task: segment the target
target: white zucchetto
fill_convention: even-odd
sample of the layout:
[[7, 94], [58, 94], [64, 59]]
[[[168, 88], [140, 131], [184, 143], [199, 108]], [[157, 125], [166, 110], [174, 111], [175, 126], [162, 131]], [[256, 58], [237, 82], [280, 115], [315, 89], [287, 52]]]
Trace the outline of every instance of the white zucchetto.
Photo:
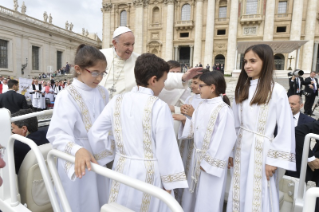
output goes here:
[[117, 37], [118, 36], [127, 32], [131, 32], [131, 28], [130, 30], [129, 28], [124, 26], [121, 26], [119, 27], [115, 30], [113, 34], [113, 38]]

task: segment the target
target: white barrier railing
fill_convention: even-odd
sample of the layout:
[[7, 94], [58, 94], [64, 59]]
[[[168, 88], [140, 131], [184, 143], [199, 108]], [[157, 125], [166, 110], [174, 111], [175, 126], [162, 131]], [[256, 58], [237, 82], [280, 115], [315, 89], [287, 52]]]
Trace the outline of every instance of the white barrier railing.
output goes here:
[[315, 210], [316, 202], [316, 198], [319, 197], [319, 188], [317, 187], [313, 188], [310, 188], [306, 193], [305, 201], [304, 205], [303, 212], [313, 212]]
[[48, 115], [52, 115], [53, 113], [53, 109], [49, 110], [45, 110], [40, 112], [31, 113], [15, 117], [13, 117], [11, 118], [11, 122], [13, 122], [21, 120], [26, 119], [37, 116]]
[[59, 207], [58, 202], [55, 195], [53, 185], [50, 178], [50, 174], [49, 173], [42, 154], [39, 149], [37, 145], [31, 140], [27, 138], [20, 135], [15, 134], [13, 135], [12, 135], [8, 143], [7, 149], [8, 153], [8, 164], [10, 181], [10, 190], [11, 198], [10, 196], [11, 201], [10, 204], [13, 208], [14, 207], [20, 204], [20, 203], [17, 198], [17, 190], [15, 178], [15, 174], [14, 147], [14, 141], [17, 140], [28, 145], [34, 153], [36, 157], [46, 188], [53, 208], [55, 212], [59, 212], [60, 211]]
[[[133, 178], [127, 176], [96, 164], [91, 163], [92, 169], [96, 173], [124, 184], [156, 197], [166, 203], [170, 209], [174, 212], [183, 212], [183, 210], [179, 204], [172, 196], [162, 189], [152, 185]], [[69, 205], [57, 171], [55, 162], [53, 157], [57, 157], [72, 163], [76, 162], [75, 161], [75, 157], [57, 150], [51, 150], [48, 154], [47, 159], [48, 165], [57, 190], [59, 196], [64, 210], [66, 212], [72, 212]]]
[[304, 140], [303, 152], [302, 157], [300, 175], [299, 186], [296, 200], [295, 201], [294, 208], [294, 212], [302, 212], [303, 210], [304, 202], [305, 186], [305, 182], [307, 166], [308, 158], [310, 143], [310, 139], [313, 138], [317, 140], [319, 140], [319, 135], [311, 133], [310, 133], [308, 134], [307, 134]]

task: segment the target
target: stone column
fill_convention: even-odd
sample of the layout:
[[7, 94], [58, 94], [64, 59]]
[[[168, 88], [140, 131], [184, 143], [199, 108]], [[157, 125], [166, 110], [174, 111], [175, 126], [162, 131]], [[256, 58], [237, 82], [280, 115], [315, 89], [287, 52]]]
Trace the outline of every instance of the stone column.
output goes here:
[[167, 3], [167, 15], [166, 34], [166, 41], [165, 52], [166, 50], [165, 56], [166, 60], [172, 60], [173, 58], [173, 38], [174, 20], [174, 0], [168, 0]]
[[318, 54], [318, 43], [315, 43], [314, 45], [313, 60], [312, 67], [312, 71], [316, 71], [316, 67]]
[[111, 14], [112, 4], [110, 3], [105, 3], [104, 2], [103, 7], [101, 10], [103, 13], [103, 31], [102, 44], [102, 48], [108, 48], [110, 47], [111, 39], [111, 24], [110, 22], [111, 18]]
[[[300, 40], [302, 23], [303, 2], [303, 0], [294, 0], [293, 5], [293, 9], [291, 27], [290, 36], [290, 40]], [[295, 63], [296, 65], [296, 60], [297, 54], [296, 56], [296, 51], [294, 51], [288, 55], [288, 57], [292, 57], [292, 70], [294, 70], [296, 68]]]
[[135, 45], [134, 52], [141, 54], [143, 53], [143, 8], [144, 4], [143, 1], [140, 1], [136, 0], [132, 3], [135, 5], [135, 28], [134, 32], [135, 38]]
[[313, 53], [314, 42], [315, 28], [316, 21], [317, 15], [317, 6], [318, 0], [308, 0], [308, 4], [306, 21], [305, 30], [305, 39], [303, 40], [308, 40], [308, 42], [304, 45], [303, 50], [302, 69], [306, 72], [311, 70]]
[[204, 65], [205, 67], [208, 63], [212, 68], [213, 56], [213, 49], [214, 33], [214, 29], [215, 11], [215, 1], [213, 0], [208, 0], [207, 13], [206, 29], [205, 48], [205, 52]]
[[197, 0], [196, 7], [195, 33], [194, 44], [194, 57], [193, 62], [200, 64], [198, 63], [204, 61], [201, 61], [202, 39], [202, 22], [203, 4], [203, 0]]
[[131, 28], [130, 27], [130, 13], [131, 7], [131, 3], [128, 3], [127, 16], [127, 27]]
[[264, 35], [263, 40], [266, 41], [272, 41], [273, 39], [274, 28], [274, 24], [275, 6], [275, 0], [267, 0], [266, 9], [265, 24], [264, 31]]
[[178, 61], [178, 46], [174, 46], [174, 53], [175, 51], [174, 60], [177, 61]]
[[235, 54], [237, 47], [237, 35], [238, 15], [238, 0], [232, 0], [231, 3], [230, 19], [229, 24], [228, 36], [227, 53], [226, 63], [225, 70], [225, 74], [231, 74], [234, 69]]
[[193, 65], [193, 50], [194, 46], [190, 46], [190, 62], [189, 67], [192, 67]]

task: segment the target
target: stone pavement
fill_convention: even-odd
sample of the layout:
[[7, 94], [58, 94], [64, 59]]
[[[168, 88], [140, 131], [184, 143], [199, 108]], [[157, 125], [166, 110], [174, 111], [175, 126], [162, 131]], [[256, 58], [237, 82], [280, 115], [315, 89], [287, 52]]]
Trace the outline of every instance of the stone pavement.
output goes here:
[[[234, 97], [234, 93], [238, 78], [226, 77], [225, 77], [227, 85], [226, 93], [229, 98], [231, 103], [233, 102]], [[288, 82], [288, 78], [275, 78], [275, 82], [279, 83], [280, 84], [287, 90], [288, 90], [289, 86]], [[315, 116], [312, 116], [313, 118], [318, 119], [319, 117], [319, 107], [317, 107], [314, 112]], [[315, 104], [314, 105], [319, 101], [318, 96], [315, 100]], [[302, 96], [303, 100], [303, 102], [305, 102], [305, 98], [306, 97]], [[303, 111], [303, 107], [301, 111], [302, 113]]]

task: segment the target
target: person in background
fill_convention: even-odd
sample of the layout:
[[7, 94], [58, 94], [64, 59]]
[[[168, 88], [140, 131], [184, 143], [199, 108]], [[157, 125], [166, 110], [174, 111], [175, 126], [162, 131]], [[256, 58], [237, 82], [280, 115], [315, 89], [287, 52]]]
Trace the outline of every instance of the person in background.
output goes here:
[[305, 79], [304, 83], [305, 89], [304, 89], [306, 93], [305, 98], [304, 113], [307, 115], [313, 115], [312, 112], [312, 107], [314, 103], [316, 96], [318, 96], [318, 86], [319, 86], [317, 77], [315, 79], [316, 73], [315, 71], [311, 71], [310, 76], [306, 78]]
[[3, 107], [9, 109], [11, 113], [12, 114], [20, 110], [21, 109], [27, 109], [28, 107], [25, 96], [22, 95], [16, 92], [19, 90], [19, 82], [16, 80], [9, 80], [8, 85], [9, 89], [6, 93], [0, 94], [0, 108], [2, 108]]
[[4, 93], [8, 91], [9, 90], [8, 85], [8, 79], [6, 78], [4, 78], [2, 82], [3, 86], [2, 87], [2, 93]]

